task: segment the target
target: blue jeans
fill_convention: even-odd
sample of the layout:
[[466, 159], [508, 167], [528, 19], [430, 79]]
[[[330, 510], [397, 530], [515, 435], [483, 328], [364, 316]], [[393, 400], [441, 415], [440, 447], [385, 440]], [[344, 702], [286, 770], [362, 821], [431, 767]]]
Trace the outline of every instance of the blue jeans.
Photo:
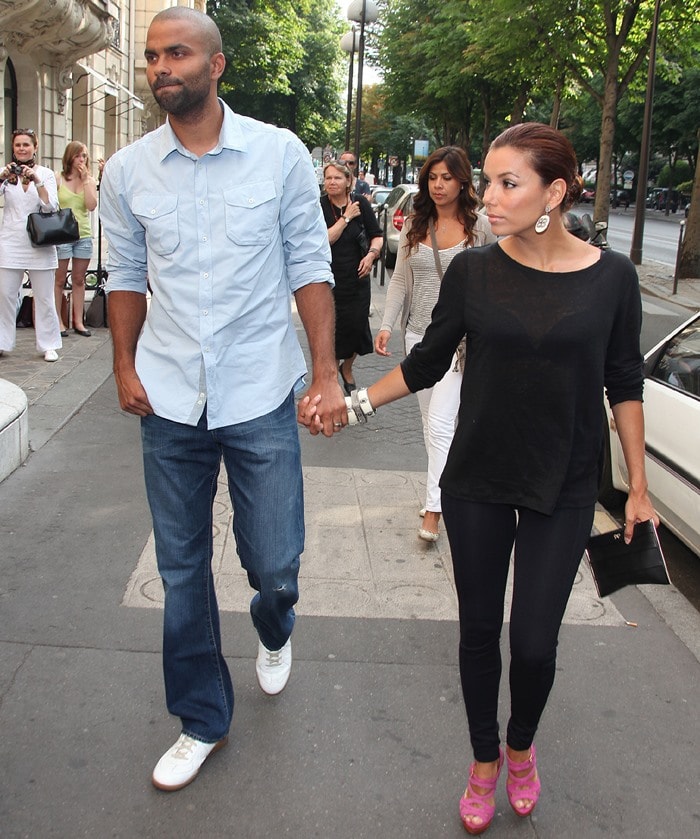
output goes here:
[[232, 682], [221, 648], [219, 614], [211, 567], [213, 505], [222, 456], [226, 467], [233, 512], [233, 529], [239, 558], [256, 593], [250, 607], [253, 623], [263, 644], [272, 651], [283, 647], [292, 632], [298, 595], [299, 556], [303, 550], [304, 536], [302, 471], [293, 397], [292, 393], [279, 408], [258, 419], [208, 431], [205, 412], [196, 428], [151, 415], [142, 418], [142, 440], [146, 488], [153, 521], [158, 567], [165, 591], [163, 659], [167, 707], [171, 713], [181, 718], [183, 731], [196, 739], [212, 743], [227, 735], [232, 718], [234, 699]]

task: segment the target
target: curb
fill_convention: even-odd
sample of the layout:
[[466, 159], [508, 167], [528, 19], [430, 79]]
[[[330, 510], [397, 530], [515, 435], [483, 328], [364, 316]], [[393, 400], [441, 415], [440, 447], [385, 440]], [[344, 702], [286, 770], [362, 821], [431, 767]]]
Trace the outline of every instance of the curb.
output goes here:
[[0, 379], [0, 483], [23, 463], [29, 453], [28, 412], [28, 401], [25, 393], [20, 388], [4, 379]]

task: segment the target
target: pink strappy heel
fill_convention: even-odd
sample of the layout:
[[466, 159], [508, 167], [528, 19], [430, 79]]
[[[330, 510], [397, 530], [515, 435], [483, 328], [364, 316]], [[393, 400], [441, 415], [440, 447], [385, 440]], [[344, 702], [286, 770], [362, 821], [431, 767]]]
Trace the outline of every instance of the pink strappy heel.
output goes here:
[[[493, 798], [504, 760], [503, 750], [499, 749], [499, 755], [497, 773], [493, 779], [484, 779], [474, 775], [476, 762], [472, 763], [467, 787], [464, 794], [460, 800], [460, 816], [464, 827], [470, 835], [478, 835], [486, 831], [495, 816], [495, 803], [490, 803], [488, 799]], [[467, 821], [467, 817], [478, 817], [482, 819], [482, 824], [474, 824]], [[484, 793], [477, 793], [474, 786], [484, 789]]]
[[[507, 779], [507, 792], [510, 804], [515, 813], [523, 818], [530, 815], [537, 803], [541, 789], [541, 784], [537, 774], [536, 749], [532, 743], [529, 756], [525, 761], [516, 762], [507, 757], [508, 774]], [[530, 801], [529, 805], [522, 807], [516, 806], [516, 801]], [[514, 776], [513, 772], [521, 772], [530, 770], [527, 774], [521, 777]]]

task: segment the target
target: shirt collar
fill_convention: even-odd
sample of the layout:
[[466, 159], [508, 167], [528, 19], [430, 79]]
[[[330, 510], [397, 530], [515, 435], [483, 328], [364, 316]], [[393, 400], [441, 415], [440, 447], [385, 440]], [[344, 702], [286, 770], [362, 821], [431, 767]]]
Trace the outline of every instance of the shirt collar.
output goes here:
[[[233, 112], [220, 97], [218, 100], [223, 110], [223, 121], [218, 144], [206, 154], [213, 155], [218, 155], [224, 148], [244, 152], [248, 151], [248, 144], [241, 129], [238, 115]], [[177, 152], [187, 157], [194, 158], [195, 156], [183, 146], [177, 138], [171, 126], [168, 118], [162, 128], [162, 132], [159, 141], [159, 159], [162, 161], [173, 152]]]

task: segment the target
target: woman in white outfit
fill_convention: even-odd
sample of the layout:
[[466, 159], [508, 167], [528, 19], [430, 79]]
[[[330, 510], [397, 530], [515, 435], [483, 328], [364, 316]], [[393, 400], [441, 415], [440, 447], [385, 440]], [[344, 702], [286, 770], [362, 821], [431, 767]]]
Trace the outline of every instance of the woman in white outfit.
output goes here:
[[4, 199], [3, 221], [0, 230], [0, 353], [14, 349], [16, 337], [17, 302], [25, 271], [30, 278], [35, 305], [35, 333], [37, 350], [50, 362], [59, 360], [56, 350], [62, 347], [59, 323], [54, 301], [54, 273], [58, 264], [56, 248], [52, 246], [33, 247], [26, 229], [28, 214], [42, 210], [49, 212], [58, 209], [56, 180], [52, 170], [36, 163], [38, 144], [35, 133], [27, 128], [13, 131], [12, 161], [0, 171], [0, 194]]
[[[459, 146], [440, 147], [428, 157], [419, 175], [419, 191], [414, 198], [413, 211], [401, 232], [396, 266], [388, 287], [383, 321], [375, 340], [375, 349], [378, 354], [388, 356], [387, 344], [400, 313], [406, 354], [422, 339], [438, 297], [442, 275], [455, 255], [465, 248], [480, 246], [496, 240], [485, 217], [476, 212], [479, 202], [473, 186], [471, 167], [465, 151]], [[459, 404], [464, 357], [458, 350], [448, 373], [434, 387], [418, 392], [428, 463], [426, 499], [422, 525], [418, 532], [419, 537], [427, 541], [436, 541], [442, 509], [439, 482], [454, 432]]]

